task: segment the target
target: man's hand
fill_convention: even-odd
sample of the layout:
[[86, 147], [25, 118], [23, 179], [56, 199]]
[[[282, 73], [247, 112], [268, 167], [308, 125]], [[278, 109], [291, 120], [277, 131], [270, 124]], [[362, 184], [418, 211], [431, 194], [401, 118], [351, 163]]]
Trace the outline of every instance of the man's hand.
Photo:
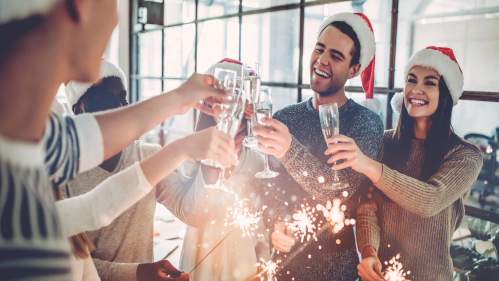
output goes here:
[[364, 250], [362, 255], [362, 259], [358, 266], [357, 265], [359, 275], [363, 281], [384, 281], [383, 274], [381, 273], [382, 265], [376, 253], [376, 252], [372, 246], [366, 246]]
[[153, 281], [176, 280], [180, 281], [189, 280], [193, 275], [181, 272], [171, 265], [171, 263], [165, 260], [163, 260], [153, 263], [149, 263], [139, 264], [137, 268], [136, 275], [137, 281]]
[[275, 225], [274, 231], [271, 236], [272, 241], [272, 245], [273, 243], [275, 249], [282, 252], [289, 252], [294, 245], [295, 245], [294, 237], [294, 232], [286, 226], [285, 222], [279, 222], [281, 223]]
[[191, 77], [178, 88], [170, 93], [172, 93], [178, 96], [179, 104], [177, 114], [183, 115], [191, 108], [197, 109], [209, 115], [213, 115], [214, 113], [212, 109], [198, 102], [204, 100], [208, 103], [212, 103], [213, 99], [222, 100], [225, 94], [223, 90], [214, 88], [213, 85], [214, 80], [213, 76], [194, 73]]
[[253, 130], [257, 135], [258, 145], [261, 151], [267, 154], [273, 155], [277, 158], [282, 158], [290, 148], [292, 140], [292, 137], [287, 127], [283, 124], [277, 120], [273, 119], [266, 118], [262, 118], [261, 121], [264, 125], [253, 126]]
[[199, 161], [206, 159], [211, 159], [218, 162], [226, 167], [230, 167], [232, 165], [237, 165], [238, 161], [235, 152], [235, 146], [234, 139], [229, 135], [220, 131], [215, 127], [211, 127], [190, 135], [180, 140], [180, 145], [187, 158]]

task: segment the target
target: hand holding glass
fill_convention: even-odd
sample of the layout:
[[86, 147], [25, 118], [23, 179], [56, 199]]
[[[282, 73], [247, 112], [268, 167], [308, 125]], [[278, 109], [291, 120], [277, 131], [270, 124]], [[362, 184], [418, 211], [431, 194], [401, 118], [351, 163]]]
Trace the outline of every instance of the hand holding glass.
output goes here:
[[[339, 117], [338, 108], [336, 103], [332, 103], [330, 104], [324, 104], [319, 106], [319, 112], [321, 127], [325, 140], [331, 137], [339, 134]], [[350, 185], [340, 182], [337, 171], [335, 169], [334, 174], [333, 182], [325, 188], [332, 190], [337, 190], [346, 188]], [[335, 145], [333, 144], [327, 144], [330, 145]]]

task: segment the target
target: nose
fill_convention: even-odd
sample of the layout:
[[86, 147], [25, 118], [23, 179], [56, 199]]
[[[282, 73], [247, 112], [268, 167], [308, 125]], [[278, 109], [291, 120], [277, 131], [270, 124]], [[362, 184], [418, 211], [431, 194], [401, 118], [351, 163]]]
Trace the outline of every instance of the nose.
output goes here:
[[329, 61], [328, 56], [326, 52], [322, 53], [319, 57], [318, 61], [321, 65], [325, 65], [325, 66], [329, 65]]
[[416, 83], [418, 84], [414, 87], [416, 88], [413, 88], [412, 92], [415, 94], [423, 94], [422, 85], [420, 83]]

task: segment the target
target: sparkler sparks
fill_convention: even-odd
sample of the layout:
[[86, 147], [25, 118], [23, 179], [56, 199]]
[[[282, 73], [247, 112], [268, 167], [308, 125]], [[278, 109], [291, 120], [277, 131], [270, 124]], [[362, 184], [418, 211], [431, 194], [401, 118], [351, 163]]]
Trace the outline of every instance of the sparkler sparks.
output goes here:
[[260, 218], [260, 213], [258, 212], [254, 213], [250, 211], [248, 207], [241, 209], [236, 209], [228, 208], [229, 214], [228, 212], [225, 225], [234, 225], [239, 227], [243, 233], [243, 237], [247, 235], [252, 236], [254, 235], [254, 231], [258, 226], [254, 226], [259, 222]]
[[293, 222], [287, 223], [288, 227], [295, 232], [295, 237], [301, 237], [302, 244], [306, 236], [307, 242], [311, 238], [315, 238], [315, 233], [316, 227], [315, 223], [317, 215], [314, 208], [309, 207], [311, 206], [301, 204], [302, 210], [298, 211], [293, 214]]
[[332, 203], [328, 199], [326, 206], [319, 204], [316, 206], [317, 210], [322, 211], [324, 216], [329, 223], [330, 221], [330, 228], [333, 233], [337, 233], [343, 229], [345, 225], [351, 225], [355, 224], [355, 220], [351, 219], [345, 219], [344, 213], [346, 210], [346, 206], [341, 204], [341, 199], [334, 199]]
[[277, 265], [278, 264], [271, 260], [270, 260], [266, 262], [263, 258], [260, 258], [260, 261], [254, 266], [260, 266], [262, 270], [257, 276], [260, 277], [260, 280], [265, 280], [264, 275], [263, 277], [264, 274], [271, 275], [275, 275], [276, 273]]
[[411, 281], [407, 279], [406, 280], [406, 276], [410, 274], [410, 271], [406, 272], [404, 272], [402, 263], [399, 262], [400, 254], [397, 254], [396, 256], [392, 258], [389, 262], [385, 261], [385, 265], [389, 265], [385, 271], [384, 278], [385, 280], [390, 281]]

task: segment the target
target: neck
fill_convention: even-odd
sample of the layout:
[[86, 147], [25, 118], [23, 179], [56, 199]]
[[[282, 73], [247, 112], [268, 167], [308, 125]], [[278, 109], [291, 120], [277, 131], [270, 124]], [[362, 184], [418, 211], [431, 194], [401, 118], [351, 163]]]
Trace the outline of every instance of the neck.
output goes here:
[[430, 129], [432, 124], [432, 121], [430, 117], [423, 117], [421, 118], [416, 118], [415, 117], [413, 126], [415, 138], [421, 140], [425, 140]]
[[315, 109], [318, 110], [319, 106], [323, 104], [336, 103], [337, 103], [338, 107], [339, 108], [343, 106], [348, 100], [345, 93], [344, 88], [340, 88], [342, 89], [338, 91], [327, 96], [322, 96], [319, 94], [314, 92], [314, 95], [312, 100], [312, 104]]
[[18, 41], [13, 50], [0, 65], [0, 114], [0, 134], [10, 139], [37, 142], [42, 136], [49, 113], [51, 104], [61, 83], [65, 80], [68, 68], [63, 59], [64, 55], [65, 36], [61, 35], [65, 26], [50, 24], [51, 18], [47, 17], [42, 24]]

